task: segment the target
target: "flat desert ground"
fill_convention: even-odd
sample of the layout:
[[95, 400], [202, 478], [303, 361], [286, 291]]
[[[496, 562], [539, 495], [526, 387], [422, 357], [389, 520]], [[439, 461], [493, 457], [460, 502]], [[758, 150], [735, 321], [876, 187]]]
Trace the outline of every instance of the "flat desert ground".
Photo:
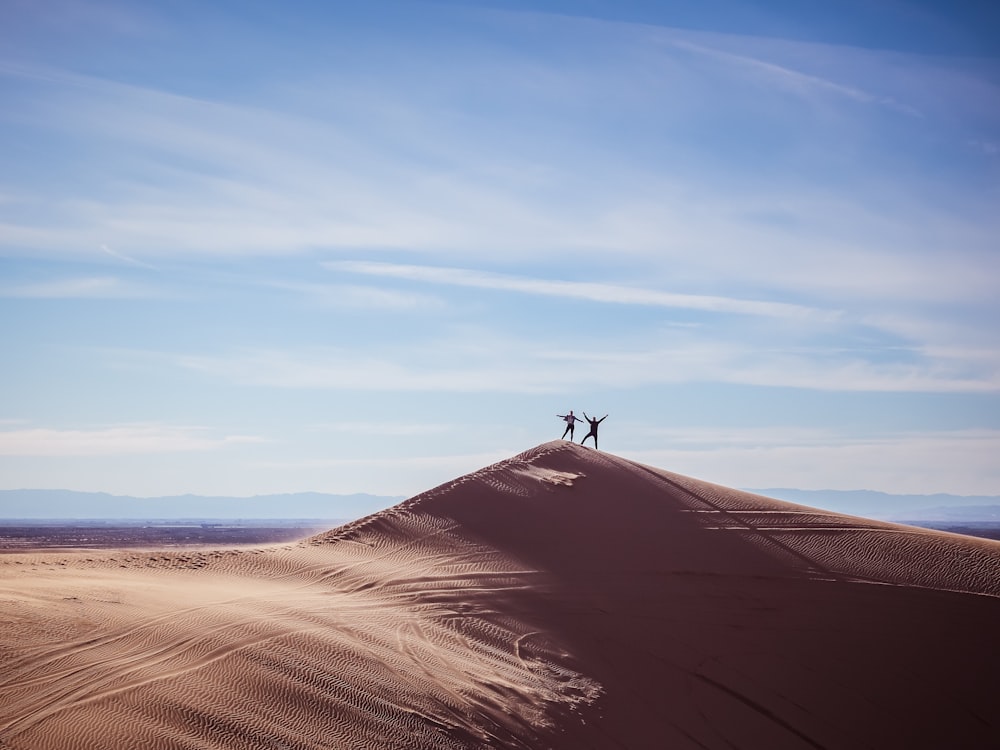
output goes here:
[[711, 484], [556, 440], [426, 492], [381, 513], [301, 541], [241, 549], [19, 553], [0, 556], [0, 749], [245, 748], [249, 750], [416, 748], [711, 748], [769, 750], [788, 748], [1000, 748], [1000, 543], [829, 513]]

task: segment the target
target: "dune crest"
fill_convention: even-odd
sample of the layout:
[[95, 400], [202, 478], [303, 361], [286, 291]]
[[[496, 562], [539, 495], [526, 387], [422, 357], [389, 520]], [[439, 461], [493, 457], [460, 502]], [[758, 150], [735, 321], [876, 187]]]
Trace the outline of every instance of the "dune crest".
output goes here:
[[993, 683], [1000, 663], [992, 643], [1000, 621], [1000, 543], [828, 513], [714, 485], [555, 440], [426, 492], [385, 511], [294, 544], [246, 550], [0, 555], [3, 643], [0, 649], [0, 748], [483, 748], [731, 748], [986, 747], [1000, 744]]

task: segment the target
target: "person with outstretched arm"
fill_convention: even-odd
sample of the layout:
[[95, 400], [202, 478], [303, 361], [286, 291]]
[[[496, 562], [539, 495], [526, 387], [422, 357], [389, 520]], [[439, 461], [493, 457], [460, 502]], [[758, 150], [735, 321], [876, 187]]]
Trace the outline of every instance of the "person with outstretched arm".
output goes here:
[[583, 421], [574, 416], [573, 410], [570, 410], [567, 415], [556, 415], [564, 420], [567, 424], [561, 439], [565, 439], [568, 433], [570, 441], [573, 441], [575, 422]]
[[590, 430], [586, 436], [582, 439], [580, 444], [582, 445], [588, 437], [594, 437], [595, 449], [598, 449], [598, 442], [597, 437], [598, 429], [598, 425], [606, 419], [608, 415], [607, 414], [603, 417], [599, 419], [593, 419], [588, 417], [585, 412], [583, 412], [585, 419], [590, 425]]

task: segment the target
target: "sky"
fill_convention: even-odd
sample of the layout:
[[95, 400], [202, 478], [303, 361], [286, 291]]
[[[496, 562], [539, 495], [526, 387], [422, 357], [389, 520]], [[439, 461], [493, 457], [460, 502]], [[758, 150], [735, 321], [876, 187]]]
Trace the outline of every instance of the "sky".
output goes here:
[[636, 0], [388, 2], [126, 2], [5, 0], [0, 18], [0, 489], [57, 488], [148, 496], [189, 493], [244, 496], [299, 491], [411, 495], [559, 436], [567, 410], [601, 418], [600, 449], [679, 473], [738, 488], [868, 489], [901, 493], [1000, 494], [1000, 12], [990, 3], [897, 0], [642, 2]]

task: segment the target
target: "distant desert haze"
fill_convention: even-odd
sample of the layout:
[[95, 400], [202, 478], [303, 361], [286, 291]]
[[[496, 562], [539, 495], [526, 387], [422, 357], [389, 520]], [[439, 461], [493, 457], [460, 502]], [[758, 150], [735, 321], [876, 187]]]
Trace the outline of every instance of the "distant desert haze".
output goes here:
[[830, 513], [712, 484], [557, 440], [450, 482], [374, 515], [297, 543], [221, 550], [30, 552], [0, 555], [0, 746], [4, 750], [236, 750], [481, 748], [770, 750], [774, 749], [1000, 748], [1000, 543]]

